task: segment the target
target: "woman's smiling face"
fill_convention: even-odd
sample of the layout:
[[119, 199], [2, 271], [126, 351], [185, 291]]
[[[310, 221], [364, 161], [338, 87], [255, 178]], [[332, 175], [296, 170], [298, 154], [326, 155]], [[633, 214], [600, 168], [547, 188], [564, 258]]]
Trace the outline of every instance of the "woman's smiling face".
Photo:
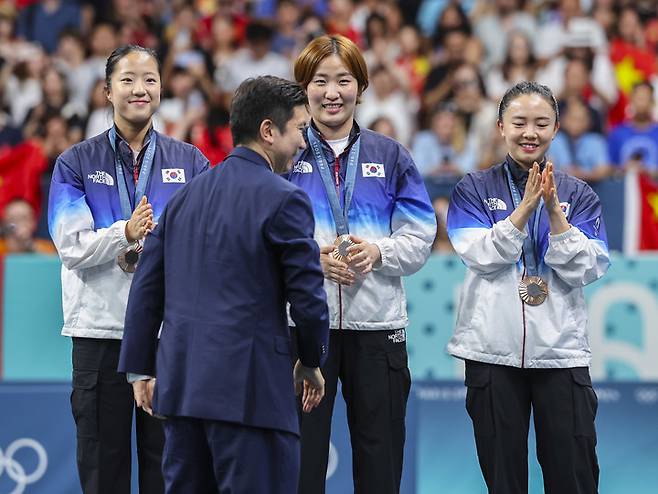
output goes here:
[[511, 157], [518, 163], [527, 169], [531, 168], [534, 162], [541, 162], [551, 142], [555, 136], [559, 127], [555, 111], [550, 103], [540, 95], [535, 93], [522, 94], [512, 100], [504, 111], [502, 121], [498, 120], [498, 127]]
[[333, 139], [347, 136], [351, 128], [359, 92], [358, 81], [345, 65], [339, 56], [334, 54], [325, 58], [319, 65], [307, 87], [310, 111], [315, 123], [326, 138]]

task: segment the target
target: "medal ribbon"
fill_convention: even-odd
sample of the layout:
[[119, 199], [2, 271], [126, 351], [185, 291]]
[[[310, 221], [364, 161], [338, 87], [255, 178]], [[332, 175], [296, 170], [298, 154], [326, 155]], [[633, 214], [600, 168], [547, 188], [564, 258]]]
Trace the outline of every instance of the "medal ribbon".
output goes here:
[[122, 164], [116, 146], [116, 129], [113, 125], [108, 134], [109, 141], [115, 156], [115, 168], [121, 208], [122, 214], [124, 219], [128, 220], [131, 216], [135, 206], [145, 194], [145, 190], [150, 177], [156, 145], [156, 133], [152, 131], [148, 146], [145, 152], [135, 190], [134, 204], [131, 204], [129, 197]]
[[349, 207], [352, 199], [355, 184], [357, 165], [357, 161], [359, 156], [360, 142], [360, 136], [351, 147], [348, 157], [346, 178], [345, 183], [345, 198], [343, 207], [341, 208], [339, 195], [333, 182], [330, 169], [323, 151], [322, 146], [320, 141], [309, 127], [307, 130], [307, 134], [327, 195], [333, 215], [338, 236], [349, 233], [348, 216]]
[[[534, 213], [533, 224], [533, 232], [528, 235], [524, 241], [523, 247], [523, 251], [530, 255], [524, 257], [526, 270], [529, 276], [537, 276], [539, 272], [535, 243], [538, 242], [538, 232], [541, 213], [544, 203], [543, 198], [541, 198], [538, 206]], [[507, 163], [504, 166], [515, 209], [521, 204], [521, 195], [513, 179]]]

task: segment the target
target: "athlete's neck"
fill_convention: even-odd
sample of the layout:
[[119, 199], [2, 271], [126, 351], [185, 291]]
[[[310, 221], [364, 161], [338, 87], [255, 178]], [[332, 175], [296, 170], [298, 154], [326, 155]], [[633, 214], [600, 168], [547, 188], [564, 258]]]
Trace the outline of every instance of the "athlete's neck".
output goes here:
[[133, 151], [134, 152], [139, 153], [143, 147], [144, 141], [152, 124], [150, 118], [145, 124], [137, 125], [132, 124], [123, 120], [119, 121], [115, 118], [115, 125], [117, 132], [128, 144]]
[[353, 126], [353, 119], [350, 119], [338, 127], [331, 127], [323, 124], [314, 120], [315, 125], [320, 132], [322, 136], [325, 140], [331, 140], [331, 141], [343, 139], [349, 136]]

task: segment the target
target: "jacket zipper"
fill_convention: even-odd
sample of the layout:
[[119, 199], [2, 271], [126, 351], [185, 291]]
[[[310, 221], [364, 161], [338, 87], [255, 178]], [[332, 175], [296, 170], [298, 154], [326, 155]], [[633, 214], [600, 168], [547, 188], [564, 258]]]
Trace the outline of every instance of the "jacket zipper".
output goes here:
[[[522, 300], [522, 310], [523, 332], [522, 348], [521, 361], [521, 368], [525, 368], [525, 356], [526, 336], [527, 332], [526, 325], [526, 303]], [[526, 274], [525, 267], [524, 268], [522, 276], [522, 279], [525, 278], [525, 272]]]
[[[340, 165], [339, 156], [335, 156], [334, 169], [334, 174], [336, 190], [337, 195], [340, 203]], [[342, 330], [342, 288], [340, 283], [338, 284], [339, 306], [339, 330]]]

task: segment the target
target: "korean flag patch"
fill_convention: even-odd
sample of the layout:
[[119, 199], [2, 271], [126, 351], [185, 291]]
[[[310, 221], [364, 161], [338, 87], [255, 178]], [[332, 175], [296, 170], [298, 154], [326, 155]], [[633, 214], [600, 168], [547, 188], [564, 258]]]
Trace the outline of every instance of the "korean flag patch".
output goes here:
[[185, 174], [185, 170], [177, 168], [170, 168], [168, 169], [161, 169], [162, 175], [162, 179], [163, 183], [186, 183]]
[[385, 172], [384, 165], [379, 163], [362, 163], [362, 173], [363, 177], [374, 177], [385, 178]]

